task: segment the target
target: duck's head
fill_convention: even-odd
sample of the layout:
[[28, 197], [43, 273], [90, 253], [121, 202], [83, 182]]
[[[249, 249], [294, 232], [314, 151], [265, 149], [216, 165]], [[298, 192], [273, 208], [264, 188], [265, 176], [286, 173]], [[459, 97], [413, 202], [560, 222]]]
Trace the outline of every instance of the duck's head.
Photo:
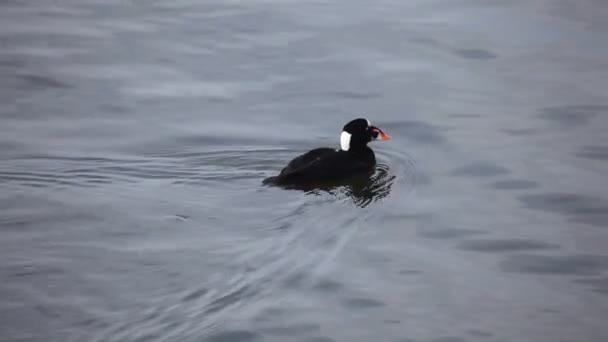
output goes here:
[[358, 118], [347, 123], [344, 127], [340, 137], [340, 142], [341, 150], [346, 151], [354, 151], [365, 148], [368, 143], [374, 140], [379, 140], [384, 141], [390, 139], [390, 136], [386, 134], [380, 129], [374, 126], [372, 126], [368, 119]]

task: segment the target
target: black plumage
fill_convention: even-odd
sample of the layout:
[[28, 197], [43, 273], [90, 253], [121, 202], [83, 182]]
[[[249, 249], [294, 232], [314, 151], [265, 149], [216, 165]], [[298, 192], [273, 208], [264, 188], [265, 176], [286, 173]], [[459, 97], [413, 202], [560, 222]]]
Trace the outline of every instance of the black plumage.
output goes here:
[[372, 173], [376, 164], [375, 153], [366, 145], [373, 140], [387, 140], [391, 138], [378, 128], [370, 125], [367, 119], [355, 119], [344, 126], [341, 138], [341, 148], [337, 150], [330, 148], [316, 148], [294, 159], [276, 176], [265, 179], [264, 184], [287, 185], [301, 185], [320, 182], [337, 181], [360, 175]]

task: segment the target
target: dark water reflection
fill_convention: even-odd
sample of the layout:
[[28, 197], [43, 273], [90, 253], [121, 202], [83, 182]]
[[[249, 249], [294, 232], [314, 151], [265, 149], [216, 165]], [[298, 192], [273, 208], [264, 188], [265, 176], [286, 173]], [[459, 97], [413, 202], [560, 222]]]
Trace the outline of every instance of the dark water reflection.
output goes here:
[[[372, 203], [387, 197], [390, 193], [393, 182], [395, 181], [396, 175], [390, 173], [389, 167], [384, 164], [377, 164], [375, 171], [368, 175], [359, 175], [342, 180], [330, 182], [297, 184], [284, 185], [279, 187], [289, 190], [299, 190], [312, 195], [323, 195], [324, 192], [332, 195], [338, 199], [348, 198], [356, 205], [360, 207], [365, 207]], [[268, 183], [266, 179], [264, 182]], [[271, 186], [271, 184], [266, 185]]]
[[[607, 3], [593, 0], [487, 1], [276, 1], [122, 1], [116, 0], [0, 1], [0, 341], [238, 341], [324, 342], [355, 341], [608, 341], [608, 228], [608, 133]], [[302, 191], [263, 186], [262, 179], [275, 174], [293, 157], [315, 146], [338, 146], [340, 128], [353, 117], [367, 117], [394, 137], [390, 142], [372, 145], [380, 165], [371, 177]]]

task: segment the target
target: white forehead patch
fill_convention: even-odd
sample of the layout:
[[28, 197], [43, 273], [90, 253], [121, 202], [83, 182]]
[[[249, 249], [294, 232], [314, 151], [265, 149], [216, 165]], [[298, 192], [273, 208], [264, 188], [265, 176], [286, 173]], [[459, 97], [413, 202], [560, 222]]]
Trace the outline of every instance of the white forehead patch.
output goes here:
[[340, 141], [341, 150], [346, 151], [348, 151], [350, 147], [351, 134], [345, 131], [341, 132]]
[[371, 125], [370, 121], [366, 119], [368, 126], [372, 126]]

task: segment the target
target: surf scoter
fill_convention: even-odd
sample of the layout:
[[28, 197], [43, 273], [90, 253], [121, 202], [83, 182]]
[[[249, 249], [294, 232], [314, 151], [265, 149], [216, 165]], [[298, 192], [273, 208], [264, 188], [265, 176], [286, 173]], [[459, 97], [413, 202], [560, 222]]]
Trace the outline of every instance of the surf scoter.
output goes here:
[[359, 118], [346, 123], [340, 136], [340, 149], [324, 148], [316, 148], [294, 159], [282, 170], [278, 176], [270, 177], [264, 180], [263, 184], [288, 185], [295, 185], [342, 180], [356, 175], [367, 174], [373, 171], [376, 164], [374, 152], [366, 145], [374, 140], [387, 141], [391, 138], [380, 129], [371, 125], [368, 119]]

